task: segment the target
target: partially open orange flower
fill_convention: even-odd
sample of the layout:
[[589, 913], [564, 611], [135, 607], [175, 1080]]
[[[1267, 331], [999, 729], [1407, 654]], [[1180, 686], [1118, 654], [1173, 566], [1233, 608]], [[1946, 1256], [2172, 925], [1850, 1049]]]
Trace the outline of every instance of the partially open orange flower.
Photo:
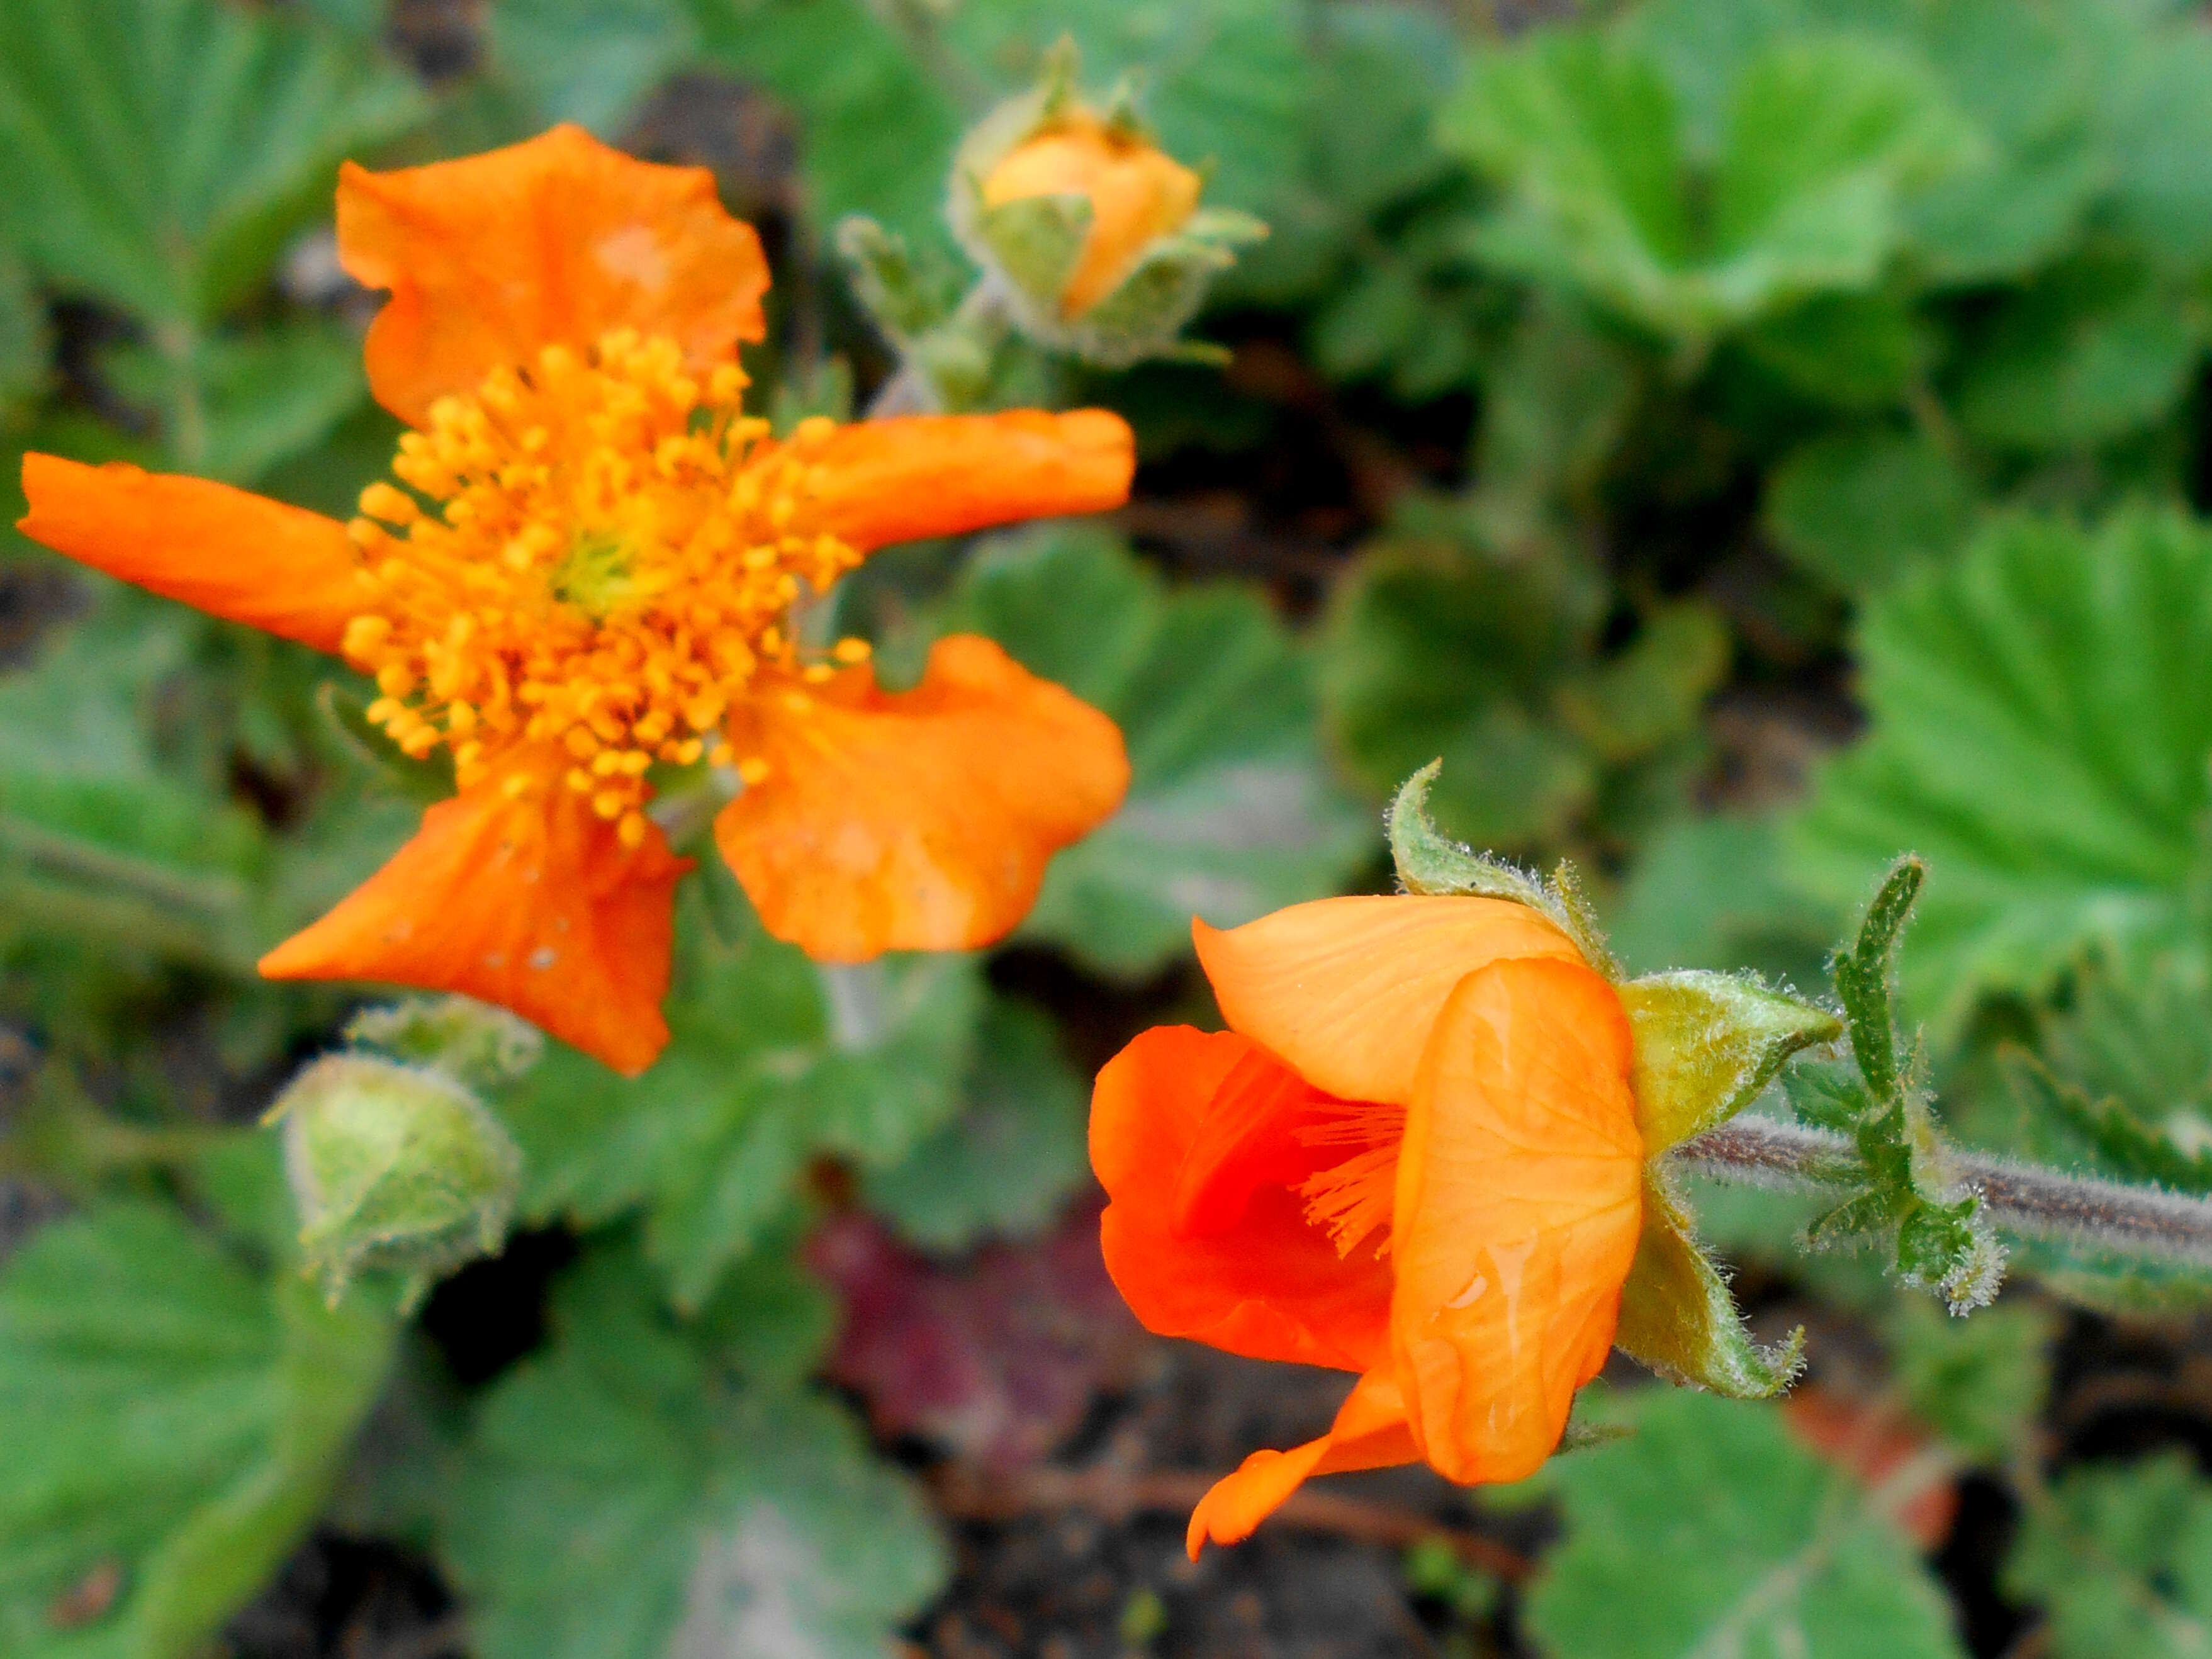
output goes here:
[[1226, 933], [1196, 926], [1198, 952], [1231, 1030], [1152, 1029], [1108, 1064], [1097, 1079], [1091, 1133], [1092, 1162], [1112, 1200], [1102, 1221], [1105, 1261], [1125, 1298], [1150, 1328], [1258, 1358], [1332, 1366], [1362, 1374], [1327, 1436], [1288, 1451], [1259, 1451], [1210, 1491], [1191, 1518], [1188, 1547], [1242, 1540], [1312, 1474], [1424, 1461], [1459, 1483], [1510, 1481], [1531, 1474], [1559, 1443], [1575, 1392], [1605, 1363], [1640, 1232], [1644, 1149], [1632, 1090], [1632, 1028], [1617, 992], [1539, 911], [1498, 897], [1345, 897], [1297, 906]]
[[811, 647], [793, 610], [885, 544], [1119, 505], [1133, 467], [1129, 430], [1106, 411], [802, 423], [783, 440], [742, 410], [738, 343], [762, 339], [768, 274], [755, 234], [721, 209], [707, 172], [642, 164], [565, 127], [520, 145], [458, 161], [379, 174], [349, 166], [337, 191], [341, 259], [357, 279], [392, 293], [366, 343], [376, 396], [407, 422], [391, 483], [371, 486], [349, 526], [206, 481], [27, 456], [27, 535], [130, 582], [344, 657], [378, 683], [369, 716], [410, 757], [451, 753], [459, 791], [374, 878], [261, 963], [270, 977], [371, 979], [460, 992], [508, 1007], [627, 1073], [643, 1069], [664, 1044], [672, 887], [685, 867], [646, 811], [658, 769], [709, 760], [734, 768], [745, 787], [716, 821], [717, 842], [773, 932], [829, 960], [981, 945], [1010, 930], [1032, 902], [1048, 858], [1111, 813], [1127, 787], [1127, 757], [1112, 722], [975, 636], [943, 641], [914, 691], [881, 691], [857, 640]]

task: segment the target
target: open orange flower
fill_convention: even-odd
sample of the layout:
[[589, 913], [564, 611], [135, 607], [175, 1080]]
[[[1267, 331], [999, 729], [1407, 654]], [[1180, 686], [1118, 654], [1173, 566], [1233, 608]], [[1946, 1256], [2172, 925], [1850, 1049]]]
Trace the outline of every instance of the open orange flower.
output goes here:
[[1492, 896], [1342, 897], [1294, 907], [1226, 933], [1196, 925], [1198, 954], [1231, 1030], [1152, 1029], [1108, 1064], [1097, 1079], [1091, 1133], [1092, 1162], [1112, 1200], [1102, 1220], [1104, 1257], [1117, 1286], [1148, 1328], [1257, 1358], [1331, 1366], [1361, 1373], [1328, 1435], [1289, 1451], [1258, 1451], [1207, 1493], [1190, 1521], [1188, 1547], [1243, 1539], [1310, 1475], [1423, 1461], [1458, 1483], [1510, 1481], [1530, 1474], [1559, 1443], [1574, 1395], [1605, 1363], [1640, 1235], [1644, 1150], [1632, 1087], [1632, 1032], [1620, 997], [1565, 933], [1535, 909]]
[[344, 657], [378, 683], [370, 716], [409, 757], [451, 753], [458, 791], [370, 881], [261, 963], [270, 977], [368, 979], [460, 992], [507, 1006], [626, 1073], [644, 1069], [665, 1042], [672, 886], [685, 867], [646, 811], [657, 768], [723, 763], [745, 785], [716, 821], [717, 842], [772, 932], [830, 961], [983, 944], [1011, 929], [1031, 904], [1048, 858], [1110, 814], [1127, 787], [1127, 757], [1111, 721], [977, 636], [942, 641], [915, 690], [882, 691], [857, 640], [812, 649], [794, 610], [885, 544], [1119, 505], [1133, 467], [1128, 428], [1106, 411], [804, 423], [783, 440], [742, 410], [738, 343], [762, 339], [768, 272], [754, 232], [720, 208], [708, 173], [637, 162], [568, 127], [506, 150], [391, 173], [346, 168], [337, 194], [341, 260], [359, 281], [391, 292], [365, 345], [371, 387], [413, 429], [349, 526], [207, 481], [27, 456], [26, 534], [125, 580]]

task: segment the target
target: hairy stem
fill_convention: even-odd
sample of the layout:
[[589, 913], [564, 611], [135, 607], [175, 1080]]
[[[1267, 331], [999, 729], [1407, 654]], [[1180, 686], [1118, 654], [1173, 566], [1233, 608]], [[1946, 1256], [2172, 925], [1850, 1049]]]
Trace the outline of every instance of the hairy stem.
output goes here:
[[[2001, 1231], [2112, 1254], [2212, 1267], [2212, 1200], [2092, 1177], [2070, 1176], [1983, 1153], [1951, 1149], [1945, 1153], [1948, 1176], [1960, 1187], [1980, 1194], [1988, 1221]], [[1859, 1185], [1857, 1158], [1850, 1142], [1839, 1133], [1746, 1115], [1675, 1148], [1671, 1156], [1678, 1164], [1721, 1180], [1784, 1189], [1808, 1190]]]

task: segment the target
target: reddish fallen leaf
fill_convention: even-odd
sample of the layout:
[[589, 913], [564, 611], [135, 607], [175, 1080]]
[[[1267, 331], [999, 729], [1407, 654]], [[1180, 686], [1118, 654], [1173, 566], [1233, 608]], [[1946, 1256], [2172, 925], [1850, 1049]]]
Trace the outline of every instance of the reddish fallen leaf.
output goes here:
[[808, 1243], [808, 1261], [842, 1298], [845, 1319], [829, 1367], [833, 1378], [864, 1395], [880, 1436], [919, 1435], [964, 1459], [992, 1469], [1012, 1469], [1045, 1457], [1079, 1422], [1097, 1393], [1126, 1371], [1146, 1340], [1106, 1274], [1098, 1246], [1098, 1199], [1079, 1201], [1054, 1231], [1033, 1241], [994, 1243], [964, 1257], [939, 1261], [908, 1248], [871, 1217], [854, 1212], [830, 1220]]
[[[1784, 1419], [1800, 1442], [1871, 1488], [1936, 1444], [1932, 1434], [1898, 1409], [1802, 1383], [1783, 1401]], [[1899, 1524], [1924, 1552], [1938, 1549], [1948, 1536], [1957, 1516], [1960, 1500], [1956, 1480], [1946, 1477], [1913, 1495], [1896, 1512]]]

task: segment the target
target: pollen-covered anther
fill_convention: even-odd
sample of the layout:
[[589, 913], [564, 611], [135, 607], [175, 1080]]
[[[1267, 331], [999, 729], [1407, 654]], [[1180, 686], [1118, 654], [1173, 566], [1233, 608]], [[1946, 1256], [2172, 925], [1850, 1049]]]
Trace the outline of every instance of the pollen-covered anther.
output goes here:
[[[641, 844], [653, 766], [696, 764], [763, 669], [800, 679], [828, 678], [828, 665], [802, 661], [787, 614], [860, 562], [860, 555], [836, 538], [800, 532], [803, 509], [820, 479], [808, 456], [833, 427], [816, 419], [776, 443], [766, 422], [740, 412], [746, 377], [734, 362], [694, 372], [674, 341], [618, 329], [586, 352], [549, 345], [526, 366], [494, 371], [472, 398], [445, 397], [400, 444], [391, 482], [370, 485], [349, 529], [362, 571], [364, 604], [343, 632], [344, 654], [378, 684], [368, 717], [410, 756], [449, 744], [467, 775], [488, 775], [519, 745], [557, 744], [563, 760], [546, 777], [586, 797], [629, 847]], [[866, 661], [865, 642], [846, 640], [831, 648], [834, 663]]]

